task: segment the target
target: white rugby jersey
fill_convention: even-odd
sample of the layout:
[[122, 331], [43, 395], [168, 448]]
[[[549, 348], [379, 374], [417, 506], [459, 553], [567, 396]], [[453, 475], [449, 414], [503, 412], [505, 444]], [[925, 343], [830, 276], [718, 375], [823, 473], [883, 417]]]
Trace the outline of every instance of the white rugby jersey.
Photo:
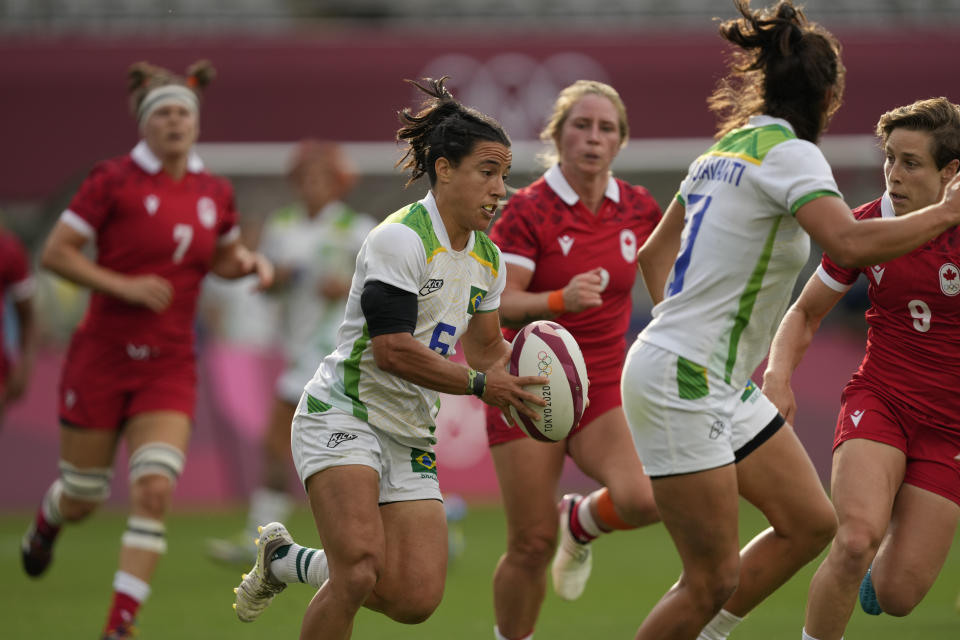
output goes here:
[[336, 350], [323, 359], [314, 377], [305, 387], [309, 412], [319, 412], [334, 406], [416, 446], [416, 439], [435, 441], [435, 417], [439, 408], [439, 393], [414, 384], [379, 369], [374, 360], [370, 336], [359, 301], [365, 282], [377, 280], [418, 295], [418, 314], [414, 338], [448, 359], [455, 353], [454, 346], [465, 331], [474, 313], [496, 312], [505, 281], [500, 251], [483, 232], [474, 231], [463, 251], [453, 250], [431, 192], [424, 199], [395, 212], [369, 234], [358, 255], [344, 321], [338, 333]]
[[799, 207], [818, 197], [840, 195], [828, 163], [816, 144], [797, 138], [788, 121], [767, 116], [752, 116], [746, 126], [729, 133], [693, 162], [676, 196], [686, 208], [681, 247], [666, 285], [663, 300], [652, 310], [653, 320], [639, 337], [707, 369], [710, 378], [721, 379], [736, 388], [742, 388], [767, 353], [772, 337], [789, 303], [796, 279], [809, 254], [809, 237], [793, 216]]
[[324, 299], [319, 293], [320, 284], [326, 275], [349, 279], [352, 275], [358, 251], [367, 235], [376, 225], [376, 220], [368, 215], [357, 213], [341, 202], [331, 202], [312, 219], [301, 204], [293, 204], [278, 210], [270, 217], [265, 227], [261, 250], [273, 263], [294, 270], [293, 279], [277, 295], [280, 303], [281, 339], [288, 364], [303, 362], [312, 369], [323, 356], [335, 349], [337, 331], [344, 318], [346, 300]]

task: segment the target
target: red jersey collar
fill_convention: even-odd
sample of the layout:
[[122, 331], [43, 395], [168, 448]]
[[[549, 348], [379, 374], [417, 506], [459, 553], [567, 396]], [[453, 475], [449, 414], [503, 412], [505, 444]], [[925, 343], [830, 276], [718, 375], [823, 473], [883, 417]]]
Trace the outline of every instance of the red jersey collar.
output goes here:
[[[579, 196], [569, 184], [562, 172], [558, 163], [554, 163], [544, 174], [544, 179], [550, 187], [568, 206], [572, 206], [580, 200]], [[608, 179], [608, 183], [605, 192], [605, 197], [616, 203], [620, 203], [620, 189], [612, 174]]]

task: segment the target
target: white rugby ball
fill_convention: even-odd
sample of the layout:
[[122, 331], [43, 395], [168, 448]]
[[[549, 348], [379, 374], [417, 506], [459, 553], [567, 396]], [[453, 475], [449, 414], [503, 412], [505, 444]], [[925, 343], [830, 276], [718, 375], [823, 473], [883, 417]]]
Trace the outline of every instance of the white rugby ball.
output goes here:
[[517, 376], [544, 376], [550, 380], [546, 385], [528, 385], [524, 389], [547, 400], [546, 406], [526, 404], [539, 414], [539, 420], [535, 421], [517, 412], [514, 407], [510, 407], [510, 412], [516, 423], [529, 437], [542, 441], [559, 441], [566, 437], [579, 422], [586, 407], [588, 394], [588, 383], [586, 366], [581, 350], [572, 335], [558, 323], [547, 321], [536, 321], [525, 326], [515, 337], [512, 343], [512, 353], [508, 369], [511, 374]]

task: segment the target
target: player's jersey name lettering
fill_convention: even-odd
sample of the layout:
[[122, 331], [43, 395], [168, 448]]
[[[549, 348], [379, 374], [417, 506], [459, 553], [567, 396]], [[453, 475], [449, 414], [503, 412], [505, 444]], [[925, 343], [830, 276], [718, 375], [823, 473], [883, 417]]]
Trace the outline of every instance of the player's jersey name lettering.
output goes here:
[[704, 156], [694, 168], [692, 175], [692, 181], [715, 180], [739, 186], [746, 166], [744, 163], [726, 157]]

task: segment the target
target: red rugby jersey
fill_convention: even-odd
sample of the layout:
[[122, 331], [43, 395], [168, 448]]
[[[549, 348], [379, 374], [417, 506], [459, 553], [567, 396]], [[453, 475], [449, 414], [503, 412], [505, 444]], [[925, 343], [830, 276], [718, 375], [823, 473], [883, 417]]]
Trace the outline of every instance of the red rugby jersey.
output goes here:
[[101, 266], [125, 274], [156, 274], [170, 281], [174, 289], [173, 301], [164, 312], [158, 314], [143, 306], [132, 305], [102, 293], [94, 292], [81, 327], [96, 334], [144, 345], [182, 345], [184, 340], [192, 341], [194, 313], [202, 279], [209, 270], [218, 244], [232, 241], [237, 235], [233, 189], [228, 181], [205, 171], [199, 157], [191, 155], [187, 173], [178, 181], [162, 171], [160, 162], [142, 140], [129, 154], [97, 164], [60, 218], [79, 232], [96, 239], [97, 261]]
[[[825, 253], [818, 274], [827, 285], [841, 292], [854, 283], [862, 271], [869, 281], [868, 294], [872, 305], [865, 314], [869, 325], [865, 356], [852, 380], [870, 383], [879, 394], [887, 396], [951, 429], [960, 429], [960, 256], [960, 229], [955, 227], [910, 253], [883, 264], [853, 269], [839, 267]], [[894, 216], [894, 212], [887, 195], [855, 209], [853, 214], [859, 219]]]
[[[625, 337], [632, 309], [631, 291], [637, 275], [636, 253], [661, 218], [659, 206], [646, 189], [611, 177], [600, 210], [595, 214], [585, 208], [556, 165], [535, 182], [513, 194], [490, 232], [490, 237], [501, 249], [505, 261], [534, 271], [527, 291], [536, 292], [549, 291], [565, 287], [574, 275], [601, 266], [610, 274], [609, 284], [602, 294], [603, 304], [595, 308], [559, 316], [556, 321], [570, 331], [582, 349], [591, 383], [619, 383], [626, 347]], [[504, 336], [511, 340], [517, 331], [504, 328]]]

